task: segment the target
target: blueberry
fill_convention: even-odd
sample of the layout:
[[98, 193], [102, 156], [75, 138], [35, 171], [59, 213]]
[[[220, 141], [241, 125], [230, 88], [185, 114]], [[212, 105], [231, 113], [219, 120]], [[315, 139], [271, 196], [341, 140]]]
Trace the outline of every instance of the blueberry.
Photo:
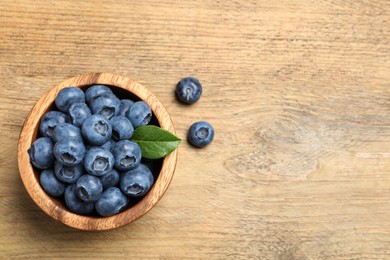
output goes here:
[[78, 127], [81, 127], [84, 122], [87, 118], [91, 116], [91, 111], [87, 104], [85, 103], [77, 102], [79, 103], [74, 103], [69, 107], [68, 112], [69, 122]]
[[83, 136], [88, 143], [88, 144], [98, 146], [102, 145], [111, 139], [112, 131], [112, 127], [108, 120], [102, 116], [95, 114], [97, 115], [93, 115], [86, 119], [81, 128]]
[[92, 202], [86, 202], [80, 199], [76, 194], [76, 184], [71, 184], [73, 185], [68, 185], [65, 190], [64, 196], [66, 205], [69, 210], [77, 214], [86, 215], [91, 213], [94, 209], [94, 203]]
[[80, 89], [76, 87], [68, 87], [60, 90], [55, 100], [56, 107], [61, 111], [63, 112], [67, 112], [71, 104], [78, 102], [85, 102], [85, 96], [84, 92]]
[[142, 164], [140, 164], [137, 168], [123, 173], [120, 182], [120, 187], [123, 192], [127, 195], [131, 197], [141, 197], [145, 195], [149, 191], [152, 186], [154, 182], [154, 178], [149, 168]]
[[107, 150], [111, 151], [111, 149], [114, 145], [116, 142], [116, 141], [112, 139], [108, 141], [101, 146], [102, 147]]
[[64, 123], [67, 121], [67, 117], [64, 113], [57, 111], [49, 111], [42, 117], [39, 128], [40, 133], [42, 136], [46, 136], [52, 138], [53, 136], [55, 127], [59, 124]]
[[97, 96], [90, 101], [90, 108], [93, 114], [99, 114], [103, 116], [108, 119], [109, 119], [116, 115], [119, 115], [121, 102], [120, 101], [114, 94], [110, 93], [104, 93]]
[[95, 98], [97, 96], [104, 93], [112, 93], [112, 90], [108, 87], [104, 85], [93, 85], [86, 90], [85, 94], [85, 98], [87, 103], [90, 104], [91, 100]]
[[30, 156], [30, 161], [36, 168], [41, 169], [47, 169], [51, 167], [52, 167], [54, 161], [53, 150], [54, 143], [53, 142], [49, 137], [43, 137], [36, 139], [28, 150], [29, 158]]
[[200, 121], [191, 125], [190, 129], [189, 129], [187, 138], [188, 138], [189, 143], [199, 148], [201, 148], [211, 143], [214, 137], [214, 130], [212, 126], [208, 123], [204, 121]]
[[126, 140], [130, 139], [133, 134], [134, 129], [129, 119], [124, 116], [115, 116], [110, 119], [110, 122], [112, 126], [112, 138], [117, 141], [122, 140]]
[[152, 117], [152, 113], [150, 108], [146, 102], [142, 101], [136, 101], [130, 108], [127, 112], [126, 116], [131, 122], [134, 128], [135, 128], [142, 125], [147, 125], [150, 121]]
[[60, 123], [62, 124], [58, 124], [56, 128], [54, 130], [53, 140], [56, 142], [69, 139], [77, 139], [82, 141], [82, 137], [81, 133], [80, 128], [68, 123]]
[[127, 205], [128, 201], [127, 197], [123, 194], [119, 188], [115, 187], [111, 187], [104, 191], [100, 198], [95, 204], [96, 211], [102, 216], [106, 217], [114, 215], [124, 210]]
[[106, 175], [99, 177], [100, 180], [103, 186], [103, 190], [105, 190], [108, 188], [116, 186], [119, 183], [120, 177], [119, 173], [114, 169], [113, 169], [106, 174]]
[[62, 164], [63, 164], [67, 166], [74, 166], [81, 163], [83, 160], [85, 155], [86, 149], [82, 141], [78, 139], [67, 139], [56, 142], [54, 146], [54, 155], [57, 160]]
[[93, 147], [88, 150], [88, 151], [85, 156], [84, 161], [84, 167], [87, 172], [92, 175], [98, 176], [102, 176], [106, 174], [113, 168], [114, 162], [114, 157], [112, 153], [110, 151], [105, 149], [101, 147]]
[[79, 164], [74, 166], [68, 166], [64, 165], [57, 161], [55, 161], [54, 164], [54, 172], [56, 177], [61, 181], [67, 183], [75, 183], [78, 179], [84, 172], [83, 164]]
[[40, 175], [40, 183], [44, 191], [50, 195], [54, 197], [59, 197], [63, 195], [66, 187], [66, 185], [62, 182], [58, 180], [51, 169], [46, 169], [48, 170], [43, 170]]
[[142, 157], [141, 150], [138, 144], [134, 142], [127, 140], [121, 140], [114, 145], [111, 150], [114, 156], [114, 166], [117, 170], [121, 171], [125, 171], [133, 169], [137, 167], [140, 163]]
[[126, 99], [122, 99], [121, 102], [119, 115], [123, 116], [127, 116], [126, 115], [127, 112], [134, 103], [132, 100]]
[[97, 201], [100, 197], [103, 191], [103, 187], [101, 182], [100, 179], [92, 175], [86, 174], [85, 174], [78, 179], [76, 185], [76, 193], [80, 199], [81, 199], [86, 202], [92, 202]]
[[187, 104], [192, 104], [199, 100], [200, 97], [202, 93], [202, 87], [198, 79], [191, 77], [187, 77], [182, 79], [178, 82], [178, 83], [176, 87], [176, 95], [179, 100], [180, 101]]

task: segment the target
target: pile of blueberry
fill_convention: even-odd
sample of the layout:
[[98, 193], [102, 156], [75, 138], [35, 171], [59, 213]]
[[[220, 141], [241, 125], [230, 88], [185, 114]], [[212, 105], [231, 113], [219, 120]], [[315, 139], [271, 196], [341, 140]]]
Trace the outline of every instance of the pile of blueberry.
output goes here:
[[100, 85], [95, 85], [88, 87], [84, 93], [80, 88], [72, 87], [64, 88], [58, 94], [55, 100], [56, 110], [52, 110], [46, 113], [41, 119], [39, 127], [39, 136], [28, 151], [32, 165], [41, 172], [39, 178], [42, 187], [49, 195], [62, 199], [69, 210], [75, 213], [84, 215], [95, 214], [102, 216], [112, 216], [124, 210], [128, 206], [130, 201], [143, 197], [150, 189], [155, 181], [152, 171], [141, 161], [142, 157], [141, 150], [138, 144], [129, 140], [136, 127], [149, 124], [152, 117], [151, 108], [144, 101], [133, 101], [129, 99], [119, 99], [108, 86]]

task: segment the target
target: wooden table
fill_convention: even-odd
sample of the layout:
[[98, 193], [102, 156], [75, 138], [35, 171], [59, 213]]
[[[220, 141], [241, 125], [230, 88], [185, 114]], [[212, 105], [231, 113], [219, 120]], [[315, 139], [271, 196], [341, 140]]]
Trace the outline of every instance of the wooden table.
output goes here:
[[[390, 2], [383, 0], [361, 1], [346, 0], [322, 1], [287, 0], [277, 1], [161, 1], [153, 0], [136, 3], [122, 0], [86, 1], [3, 0], [0, 4], [0, 144], [0, 258], [107, 258], [136, 259], [144, 258], [259, 259], [390, 259], [390, 23]], [[26, 115], [38, 99], [52, 86], [70, 77], [87, 72], [113, 72], [135, 79], [149, 88], [166, 107], [173, 119], [179, 137], [184, 138], [190, 125], [197, 120], [207, 120], [215, 126], [216, 134], [214, 142], [205, 149], [196, 149], [183, 142], [179, 148], [179, 160], [174, 178], [168, 191], [156, 207], [136, 222], [111, 231], [101, 232], [82, 232], [52, 220], [36, 206], [23, 187], [18, 171], [16, 154], [18, 136]], [[199, 78], [204, 88], [202, 98], [193, 106], [183, 106], [176, 101], [173, 91], [179, 79], [191, 75]]]

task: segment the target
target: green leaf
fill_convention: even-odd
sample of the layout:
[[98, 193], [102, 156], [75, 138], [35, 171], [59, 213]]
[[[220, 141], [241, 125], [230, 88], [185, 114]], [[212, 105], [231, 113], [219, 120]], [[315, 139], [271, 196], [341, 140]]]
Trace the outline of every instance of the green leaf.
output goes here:
[[136, 128], [131, 139], [131, 141], [137, 142], [141, 149], [142, 153], [142, 157], [149, 159], [158, 159], [163, 157], [167, 155], [177, 148], [181, 141], [182, 140], [170, 132], [159, 127], [152, 125], [147, 125], [145, 126], [140, 126]]

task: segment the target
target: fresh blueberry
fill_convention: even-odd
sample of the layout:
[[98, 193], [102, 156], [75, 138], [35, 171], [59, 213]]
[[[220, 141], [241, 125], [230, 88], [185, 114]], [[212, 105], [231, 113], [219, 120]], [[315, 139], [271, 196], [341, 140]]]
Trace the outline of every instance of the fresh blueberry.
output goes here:
[[140, 163], [142, 157], [141, 150], [138, 144], [134, 142], [127, 140], [121, 140], [114, 145], [111, 150], [114, 156], [114, 166], [117, 170], [122, 171], [127, 171], [136, 168]]
[[59, 197], [63, 195], [65, 190], [66, 186], [64, 183], [57, 179], [54, 173], [51, 169], [46, 169], [41, 172], [40, 177], [40, 183], [45, 192], [54, 197]]
[[117, 141], [122, 140], [126, 140], [130, 139], [133, 134], [134, 129], [129, 119], [124, 116], [115, 116], [110, 119], [110, 122], [112, 126], [112, 138]]
[[42, 136], [46, 136], [52, 138], [54, 133], [54, 130], [58, 124], [64, 123], [67, 121], [67, 117], [64, 113], [57, 111], [49, 111], [42, 117], [39, 128], [40, 133]]
[[53, 142], [49, 137], [41, 137], [37, 139], [36, 139], [28, 150], [29, 158], [30, 156], [30, 161], [36, 168], [41, 169], [47, 169], [51, 167], [52, 167], [54, 161], [53, 150], [54, 143]]
[[77, 139], [82, 141], [82, 135], [80, 129], [80, 128], [68, 123], [60, 123], [62, 124], [58, 124], [57, 126], [54, 130], [53, 140], [56, 142], [69, 139]]
[[123, 194], [119, 188], [115, 187], [111, 187], [104, 191], [100, 198], [95, 204], [96, 211], [102, 216], [106, 217], [111, 216], [117, 214], [125, 209], [127, 205], [128, 201], [127, 197]]
[[104, 93], [112, 93], [112, 90], [108, 87], [104, 85], [93, 85], [87, 89], [85, 93], [85, 97], [87, 104], [90, 104], [91, 100], [95, 98], [97, 96]]
[[134, 103], [132, 100], [126, 99], [122, 99], [121, 102], [119, 115], [123, 116], [127, 116], [126, 115], [127, 112]]
[[137, 168], [123, 173], [120, 182], [120, 187], [123, 192], [127, 195], [131, 197], [141, 197], [145, 195], [149, 191], [152, 186], [154, 182], [154, 178], [149, 168], [142, 164], [140, 164]]
[[104, 93], [97, 96], [90, 101], [90, 108], [93, 114], [99, 114], [103, 116], [108, 119], [112, 118], [114, 116], [119, 114], [120, 110], [120, 106], [121, 102], [120, 101], [114, 94], [110, 93]]
[[76, 193], [80, 199], [81, 199], [86, 202], [92, 202], [97, 201], [100, 197], [103, 191], [103, 187], [101, 182], [99, 178], [92, 175], [86, 174], [85, 174], [78, 179], [76, 185]]
[[192, 104], [199, 100], [200, 97], [202, 93], [202, 86], [199, 81], [198, 79], [191, 77], [188, 77], [181, 79], [178, 83], [176, 87], [176, 95], [179, 100], [180, 101], [187, 104]]
[[131, 122], [134, 128], [135, 128], [142, 125], [147, 125], [150, 121], [152, 117], [152, 113], [150, 108], [146, 102], [142, 101], [136, 101], [130, 108], [127, 112], [126, 116]]
[[81, 128], [83, 136], [88, 143], [88, 144], [98, 146], [102, 145], [111, 139], [112, 131], [112, 127], [108, 120], [104, 117], [100, 115], [96, 114], [95, 114], [86, 119]]
[[103, 190], [105, 190], [108, 188], [116, 186], [119, 183], [120, 177], [119, 173], [114, 169], [113, 169], [106, 174], [106, 175], [99, 177], [100, 180], [103, 186]]
[[79, 103], [74, 103], [69, 107], [68, 112], [69, 119], [72, 124], [78, 127], [81, 127], [84, 122], [87, 118], [91, 116], [91, 111], [87, 104], [85, 103], [77, 102]]
[[111, 149], [114, 145], [116, 142], [116, 141], [112, 139], [108, 141], [101, 146], [102, 147], [107, 150], [111, 151]]
[[67, 166], [74, 166], [81, 163], [83, 160], [85, 155], [86, 149], [82, 141], [78, 139], [67, 139], [56, 142], [54, 146], [54, 155], [57, 160], [62, 164], [63, 164]]
[[56, 177], [61, 181], [67, 183], [75, 183], [78, 179], [84, 172], [83, 164], [79, 164], [74, 166], [68, 166], [64, 165], [57, 161], [55, 161], [54, 166], [54, 172]]
[[211, 143], [214, 137], [214, 130], [212, 126], [207, 122], [203, 121], [199, 121], [191, 125], [189, 129], [187, 138], [188, 138], [189, 143], [199, 148], [201, 148]]
[[114, 164], [114, 157], [112, 153], [108, 150], [105, 149], [101, 147], [93, 147], [88, 150], [88, 151], [85, 156], [84, 161], [84, 167], [87, 172], [92, 175], [98, 176], [102, 176], [105, 175], [113, 168]]
[[82, 200], [77, 196], [76, 191], [76, 184], [71, 184], [66, 187], [64, 195], [66, 205], [69, 210], [77, 214], [86, 215], [91, 213], [94, 209], [94, 203], [92, 202], [86, 202]]
[[78, 102], [85, 102], [85, 96], [84, 92], [80, 89], [76, 87], [68, 87], [60, 90], [55, 100], [56, 107], [61, 111], [63, 112], [67, 112], [71, 104]]

